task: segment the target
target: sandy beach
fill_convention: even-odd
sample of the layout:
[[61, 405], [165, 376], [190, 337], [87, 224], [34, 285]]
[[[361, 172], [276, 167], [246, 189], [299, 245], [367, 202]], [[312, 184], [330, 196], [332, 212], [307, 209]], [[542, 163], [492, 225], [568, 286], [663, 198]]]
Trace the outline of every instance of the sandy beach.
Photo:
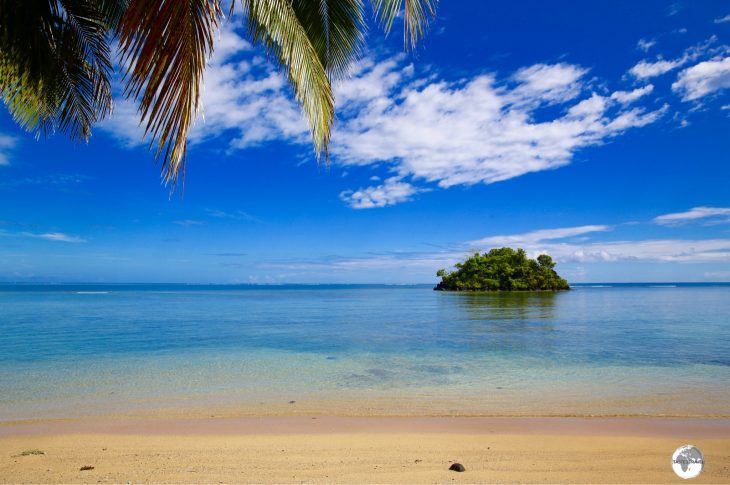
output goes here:
[[[706, 463], [704, 472], [694, 483], [730, 483], [730, 421], [725, 419], [649, 418], [485, 418], [281, 416], [277, 417], [173, 418], [103, 418], [0, 424], [0, 482], [126, 483], [141, 482], [231, 483], [236, 482], [292, 483], [296, 482], [457, 483], [490, 482], [552, 483], [557, 482], [588, 483], [682, 483], [669, 467], [673, 449], [690, 442], [703, 450]], [[447, 470], [453, 462], [463, 463], [467, 472], [459, 473]], [[44, 454], [22, 454], [34, 449]]]

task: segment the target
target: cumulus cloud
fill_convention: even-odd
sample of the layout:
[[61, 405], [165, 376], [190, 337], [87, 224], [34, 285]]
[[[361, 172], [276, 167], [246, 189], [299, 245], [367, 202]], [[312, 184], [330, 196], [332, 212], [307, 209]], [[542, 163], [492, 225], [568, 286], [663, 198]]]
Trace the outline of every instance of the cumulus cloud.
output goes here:
[[638, 79], [645, 79], [655, 77], [664, 74], [685, 64], [688, 61], [681, 59], [669, 61], [665, 60], [649, 61], [643, 60], [632, 67], [628, 72]]
[[706, 207], [702, 206], [693, 208], [687, 211], [662, 215], [653, 219], [654, 223], [662, 225], [679, 225], [700, 220], [714, 224], [719, 223], [730, 223], [730, 208]]
[[629, 70], [629, 74], [638, 79], [647, 79], [659, 76], [703, 58], [711, 57], [728, 51], [728, 47], [723, 45], [717, 45], [718, 37], [712, 36], [706, 41], [688, 48], [684, 52], [679, 58], [668, 60], [658, 57], [655, 61], [646, 60], [642, 60], [635, 65]]
[[409, 200], [415, 194], [424, 189], [418, 189], [410, 184], [399, 180], [398, 177], [392, 177], [385, 180], [383, 184], [353, 191], [345, 191], [340, 194], [341, 199], [345, 201], [349, 206], [356, 209], [360, 209], [382, 207], [395, 204]]
[[[340, 198], [354, 208], [384, 207], [409, 200], [416, 194], [436, 186], [446, 188], [458, 185], [488, 184], [568, 165], [578, 150], [603, 143], [631, 129], [655, 122], [667, 108], [649, 109], [628, 105], [653, 91], [652, 84], [630, 91], [601, 94], [591, 92], [592, 81], [586, 79], [588, 68], [566, 63], [530, 65], [504, 77], [486, 73], [454, 81], [444, 81], [434, 71], [419, 75], [403, 54], [388, 58], [368, 57], [352, 66], [352, 77], [335, 87], [338, 115], [330, 148], [333, 164], [383, 167], [390, 172], [386, 181], [342, 192]], [[273, 140], [308, 146], [310, 141], [308, 128], [283, 75], [252, 51], [251, 47], [229, 23], [222, 31], [218, 47], [205, 76], [202, 113], [190, 135], [191, 146], [219, 137], [226, 139], [225, 151], [241, 150]], [[142, 143], [134, 105], [122, 101], [103, 128], [131, 147]]]
[[[601, 143], [632, 128], [652, 123], [664, 113], [663, 109], [647, 111], [642, 108], [629, 109], [623, 105], [631, 96], [638, 97], [640, 92], [604, 96], [594, 93], [586, 95], [585, 69], [577, 66], [540, 64], [522, 69], [504, 81], [488, 73], [454, 83], [434, 79], [408, 81], [410, 73], [407, 68], [391, 60], [391, 69], [382, 71], [379, 76], [389, 81], [380, 83], [373, 77], [372, 84], [393, 86], [367, 99], [360, 99], [362, 107], [355, 116], [341, 120], [334, 133], [331, 151], [336, 161], [346, 165], [386, 164], [401, 180], [410, 178], [410, 182], [434, 183], [443, 188], [459, 185], [487, 184], [502, 181], [528, 173], [557, 168], [569, 164], [575, 152], [582, 148]], [[538, 120], [537, 111], [548, 105], [562, 106], [557, 115]], [[374, 66], [364, 69], [364, 75], [371, 76]], [[393, 74], [400, 77], [401, 82], [393, 82]]]
[[649, 85], [629, 91], [617, 91], [611, 94], [611, 99], [612, 99], [624, 104], [628, 104], [633, 102], [650, 93], [653, 92], [654, 87], [651, 83]]
[[702, 62], [684, 70], [679, 75], [677, 81], [672, 84], [672, 89], [681, 94], [685, 101], [695, 100], [719, 90], [730, 88], [730, 57], [724, 57], [726, 58], [707, 61]]
[[714, 19], [714, 23], [718, 24], [721, 23], [726, 23], [730, 22], [730, 14], [728, 14], [728, 15]]
[[545, 102], [552, 102], [561, 103], [569, 101], [580, 95], [584, 87], [579, 81], [589, 70], [570, 64], [561, 63], [559, 64], [539, 64], [519, 69], [513, 77], [518, 84], [508, 95], [509, 100], [519, 105], [528, 105], [532, 106], [541, 104]]

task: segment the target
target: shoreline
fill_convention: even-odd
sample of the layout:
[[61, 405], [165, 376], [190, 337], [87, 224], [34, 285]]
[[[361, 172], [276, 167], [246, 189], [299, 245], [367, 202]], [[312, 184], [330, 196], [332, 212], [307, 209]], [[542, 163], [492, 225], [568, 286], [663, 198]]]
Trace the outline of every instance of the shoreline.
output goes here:
[[540, 435], [575, 435], [711, 438], [730, 439], [730, 418], [637, 416], [625, 417], [534, 417], [412, 416], [287, 416], [188, 417], [168, 416], [71, 418], [14, 422], [0, 422], [0, 439], [12, 437], [80, 434], [135, 435], [247, 435], [361, 433], [431, 433]]
[[[551, 418], [653, 418], [730, 419], [730, 400], [726, 389], [716, 385], [703, 391], [686, 387], [669, 392], [657, 387], [622, 395], [596, 394], [592, 388], [573, 389], [568, 395], [565, 384], [555, 388], [547, 395], [543, 389], [528, 391], [528, 385], [513, 389], [501, 387], [484, 391], [483, 395], [472, 395], [444, 389], [439, 397], [434, 389], [382, 392], [348, 391], [344, 393], [302, 392], [298, 390], [263, 393], [257, 396], [223, 393], [183, 396], [130, 396], [121, 391], [96, 396], [89, 393], [70, 399], [5, 402], [0, 405], [0, 425], [75, 419], [136, 418], [220, 418], [302, 416], [375, 417], [406, 417]], [[534, 399], [535, 392], [540, 396], [539, 400]]]

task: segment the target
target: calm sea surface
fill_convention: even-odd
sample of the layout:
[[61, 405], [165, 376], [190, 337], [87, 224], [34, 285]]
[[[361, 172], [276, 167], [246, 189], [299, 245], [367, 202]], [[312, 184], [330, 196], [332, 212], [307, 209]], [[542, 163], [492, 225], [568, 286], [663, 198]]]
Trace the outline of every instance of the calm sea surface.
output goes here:
[[426, 287], [251, 287], [154, 285], [0, 286], [0, 421], [105, 414], [141, 414], [177, 410], [255, 414], [335, 413], [340, 414], [623, 415], [628, 414], [683, 415], [730, 415], [730, 285], [613, 285], [578, 286], [571, 292], [468, 294], [435, 292]]

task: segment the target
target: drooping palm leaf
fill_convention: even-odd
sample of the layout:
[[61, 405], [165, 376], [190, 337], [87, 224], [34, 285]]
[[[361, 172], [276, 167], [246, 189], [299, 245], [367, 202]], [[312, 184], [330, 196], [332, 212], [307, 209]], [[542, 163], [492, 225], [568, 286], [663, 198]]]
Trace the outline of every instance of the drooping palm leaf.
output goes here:
[[309, 122], [316, 154], [327, 153], [332, 122], [334, 115], [334, 100], [331, 84], [324, 65], [321, 61], [318, 52], [296, 13], [291, 0], [240, 0], [247, 20], [249, 33], [255, 43], [262, 43], [287, 71], [289, 81], [293, 88], [297, 100], [302, 107]]
[[[42, 135], [57, 130], [68, 133], [73, 139], [88, 140], [93, 123], [102, 119], [111, 111], [112, 104], [109, 78], [111, 69], [108, 41], [110, 30], [114, 28], [96, 0], [23, 1], [19, 0], [0, 0], [0, 93], [14, 119], [24, 128]], [[123, 0], [106, 0], [108, 11], [123, 9]]]
[[186, 142], [188, 131], [198, 112], [201, 87], [205, 65], [213, 50], [214, 37], [223, 15], [219, 0], [131, 0], [120, 25], [120, 46], [124, 61], [128, 66], [126, 81], [126, 94], [140, 100], [139, 112], [145, 125], [145, 136], [151, 135], [150, 147], [156, 143], [155, 156], [162, 159], [161, 170], [166, 182], [171, 182], [174, 186], [180, 175], [184, 175], [186, 152]]
[[364, 35], [367, 29], [363, 10], [364, 6], [362, 0], [295, 0], [291, 2], [298, 19], [305, 29], [308, 37], [317, 53], [322, 64], [331, 80], [343, 79], [348, 73], [348, 69], [353, 60], [361, 53], [364, 42]]
[[377, 18], [387, 33], [391, 30], [394, 21], [400, 14], [403, 9], [404, 31], [404, 42], [406, 46], [414, 47], [423, 36], [428, 28], [429, 20], [435, 15], [436, 5], [439, 0], [371, 0]]
[[108, 26], [115, 34], [120, 24], [122, 18], [128, 7], [129, 0], [97, 0], [99, 9]]
[[112, 98], [110, 80], [112, 69], [108, 39], [109, 22], [97, 1], [91, 0], [60, 0], [61, 15], [64, 19], [63, 26], [57, 37], [57, 56], [62, 59], [73, 59], [80, 54], [80, 59], [59, 63], [58, 70], [62, 77], [56, 92], [58, 103], [58, 126], [61, 130], [71, 133], [72, 137], [87, 140], [91, 134], [91, 127], [97, 121], [103, 118], [112, 111]]
[[[118, 33], [124, 63], [127, 67], [125, 95], [139, 99], [139, 111], [157, 158], [162, 158], [161, 168], [165, 181], [174, 183], [184, 174], [187, 134], [198, 112], [202, 79], [206, 61], [212, 52], [214, 35], [222, 18], [220, 0], [0, 0], [0, 94], [17, 122], [28, 129], [43, 133], [61, 129], [77, 139], [88, 139], [93, 124], [111, 111], [109, 39], [111, 33]], [[334, 112], [332, 81], [346, 76], [349, 65], [360, 51], [366, 29], [362, 0], [241, 0], [252, 40], [263, 44], [285, 69], [297, 99], [309, 121], [316, 154], [327, 153]], [[371, 0], [376, 16], [388, 33], [395, 19], [404, 10], [404, 34], [406, 45], [413, 45], [423, 36], [438, 0]]]

